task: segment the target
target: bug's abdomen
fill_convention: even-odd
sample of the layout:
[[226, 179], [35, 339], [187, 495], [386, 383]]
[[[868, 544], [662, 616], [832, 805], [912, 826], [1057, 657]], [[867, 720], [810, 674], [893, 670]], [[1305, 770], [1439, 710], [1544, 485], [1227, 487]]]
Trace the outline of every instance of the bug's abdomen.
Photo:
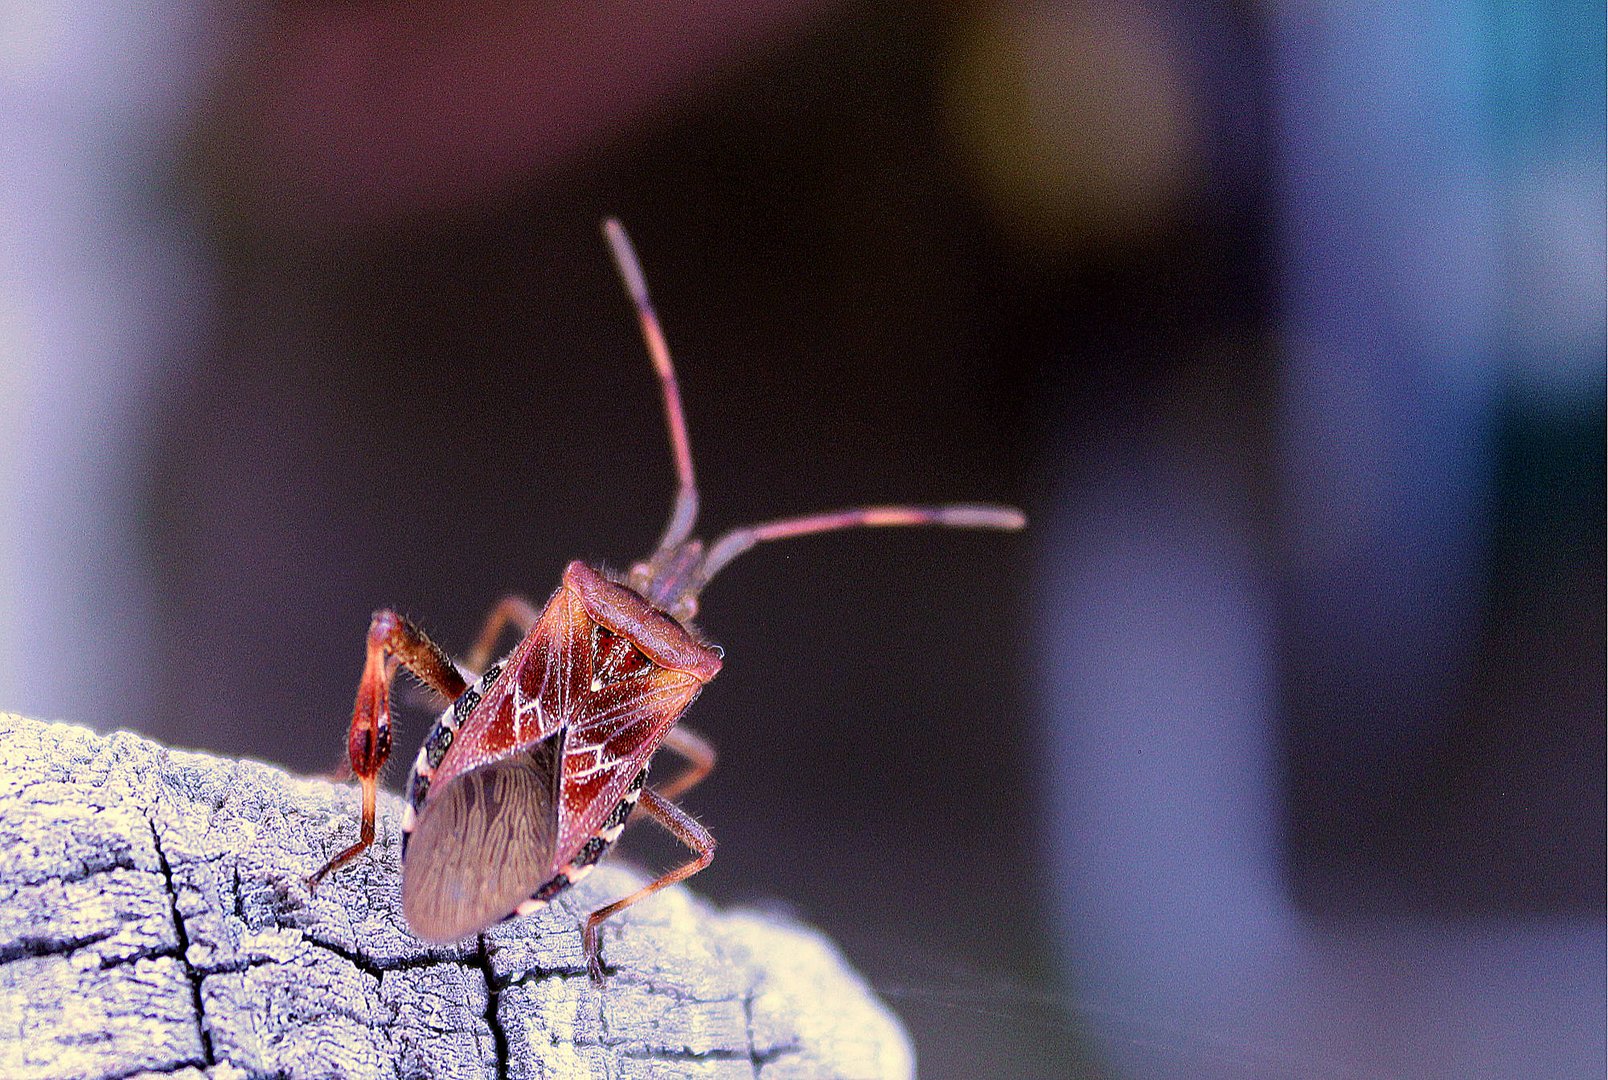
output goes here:
[[402, 824], [402, 854], [405, 859], [410, 837], [427, 798], [437, 769], [469, 716], [495, 683], [502, 671], [501, 663], [492, 666], [441, 714], [426, 737], [412, 767], [406, 792], [407, 803]]

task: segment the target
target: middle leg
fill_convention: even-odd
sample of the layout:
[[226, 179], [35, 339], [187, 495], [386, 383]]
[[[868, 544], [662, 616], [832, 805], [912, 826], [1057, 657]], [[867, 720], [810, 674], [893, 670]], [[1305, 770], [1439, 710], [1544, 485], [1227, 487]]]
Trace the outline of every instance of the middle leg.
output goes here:
[[497, 643], [508, 625], [512, 624], [523, 638], [540, 618], [540, 611], [527, 599], [514, 593], [504, 596], [493, 609], [487, 618], [480, 634], [466, 658], [466, 663], [470, 670], [478, 674], [485, 671], [494, 654]]
[[688, 814], [650, 787], [644, 787], [638, 803], [652, 818], [696, 854], [694, 858], [627, 896], [592, 912], [586, 919], [583, 935], [583, 949], [592, 983], [600, 985], [603, 981], [603, 968], [600, 953], [600, 926], [606, 919], [662, 889], [686, 879], [704, 869], [712, 862], [717, 842], [708, 831]]
[[672, 801], [702, 781], [713, 768], [716, 762], [716, 750], [707, 739], [682, 724], [669, 729], [661, 746], [675, 752], [688, 762], [686, 768], [678, 775], [666, 783], [657, 787], [659, 797]]

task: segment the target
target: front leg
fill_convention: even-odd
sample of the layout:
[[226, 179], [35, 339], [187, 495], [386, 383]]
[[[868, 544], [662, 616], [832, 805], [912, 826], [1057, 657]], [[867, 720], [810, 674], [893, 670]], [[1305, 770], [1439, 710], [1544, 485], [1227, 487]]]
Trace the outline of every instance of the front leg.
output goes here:
[[[510, 594], [503, 597], [484, 621], [482, 630], [474, 645], [458, 667], [459, 671], [466, 674], [469, 682], [474, 682], [484, 672], [494, 656], [494, 651], [505, 630], [511, 625], [523, 638], [540, 617], [540, 611], [527, 599], [518, 595]], [[416, 704], [439, 706], [434, 700], [421, 693]]]
[[374, 841], [378, 775], [391, 749], [390, 691], [397, 667], [405, 667], [431, 689], [451, 702], [467, 689], [464, 679], [445, 652], [409, 621], [388, 608], [374, 613], [368, 633], [366, 661], [358, 689], [348, 736], [348, 755], [352, 771], [362, 785], [363, 803], [359, 841], [334, 857], [307, 880], [311, 891], [326, 875], [358, 856]]

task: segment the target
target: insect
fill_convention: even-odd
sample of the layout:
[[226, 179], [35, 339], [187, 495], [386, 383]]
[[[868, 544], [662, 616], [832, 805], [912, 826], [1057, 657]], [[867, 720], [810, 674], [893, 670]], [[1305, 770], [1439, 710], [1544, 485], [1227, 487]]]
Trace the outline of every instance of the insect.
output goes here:
[[[1016, 530], [1026, 522], [1019, 509], [989, 505], [865, 506], [734, 528], [707, 546], [693, 535], [699, 500], [687, 428], [674, 368], [636, 256], [622, 225], [610, 218], [603, 227], [659, 380], [679, 485], [670, 519], [654, 553], [615, 577], [575, 560], [564, 569], [561, 585], [540, 609], [524, 598], [508, 595], [494, 608], [462, 668], [416, 626], [390, 609], [374, 613], [348, 736], [348, 757], [362, 789], [361, 837], [311, 876], [309, 887], [359, 855], [374, 841], [378, 775], [391, 750], [390, 687], [400, 665], [451, 704], [432, 727], [412, 767], [403, 820], [403, 912], [414, 934], [430, 943], [459, 940], [504, 919], [532, 913], [588, 874], [637, 811], [655, 820], [694, 854], [690, 860], [637, 890], [588, 914], [582, 936], [590, 976], [601, 983], [600, 927], [606, 918], [709, 866], [717, 843], [709, 832], [673, 801], [708, 775], [716, 759], [712, 745], [677, 721], [721, 669], [723, 652], [692, 627], [701, 592], [723, 567], [758, 543], [856, 527], [929, 525]], [[661, 785], [646, 784], [650, 760], [663, 747], [685, 761], [679, 773]], [[495, 646], [510, 625], [522, 635], [512, 652], [491, 663]]]

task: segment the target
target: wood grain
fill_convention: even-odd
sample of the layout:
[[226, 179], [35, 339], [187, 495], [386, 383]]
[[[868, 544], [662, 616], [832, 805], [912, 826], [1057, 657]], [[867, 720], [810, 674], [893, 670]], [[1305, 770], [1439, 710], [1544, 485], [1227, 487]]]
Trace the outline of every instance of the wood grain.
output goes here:
[[607, 865], [545, 912], [450, 946], [427, 946], [409, 935], [400, 910], [397, 799], [384, 798], [376, 846], [310, 895], [304, 877], [356, 834], [356, 791], [295, 777], [265, 765], [174, 751], [126, 733], [109, 736], [0, 713], [0, 1075], [15, 1080], [54, 1078], [454, 1078], [902, 1078], [914, 1075], [913, 1053], [897, 1022], [829, 943], [808, 928], [755, 912], [715, 910], [682, 888], [670, 889], [606, 924], [604, 958], [615, 974], [600, 992], [586, 978], [578, 923], [587, 910], [636, 887], [636, 874]]

